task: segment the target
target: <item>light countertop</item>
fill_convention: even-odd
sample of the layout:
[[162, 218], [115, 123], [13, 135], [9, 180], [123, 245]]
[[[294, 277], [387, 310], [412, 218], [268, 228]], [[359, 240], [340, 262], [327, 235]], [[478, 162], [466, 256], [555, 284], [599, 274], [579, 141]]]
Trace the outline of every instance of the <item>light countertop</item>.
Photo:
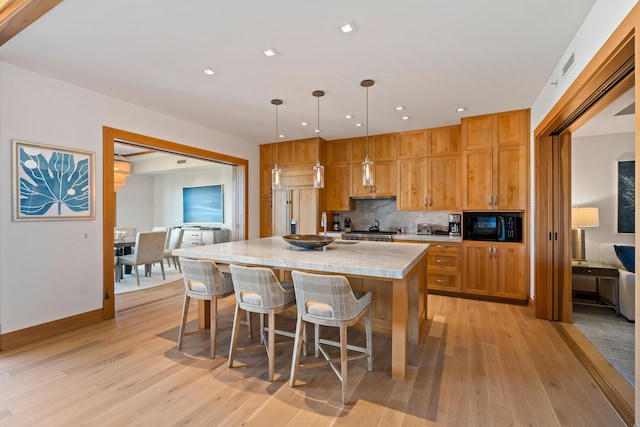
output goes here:
[[[415, 233], [400, 233], [392, 235], [392, 239], [395, 241], [401, 240], [421, 242], [443, 242], [462, 243], [462, 236], [455, 236], [451, 237], [447, 235], [419, 235]], [[334, 237], [338, 239], [341, 238], [343, 232], [335, 231], [327, 231], [327, 236]], [[324, 235], [324, 232], [320, 232], [319, 235]]]
[[234, 263], [260, 265], [266, 265], [277, 268], [306, 270], [394, 279], [403, 279], [428, 251], [429, 244], [383, 242], [349, 241], [337, 240], [326, 247], [326, 250], [318, 249], [311, 250], [299, 248], [286, 243], [280, 236], [176, 249], [172, 253], [177, 256], [210, 259], [223, 263]]

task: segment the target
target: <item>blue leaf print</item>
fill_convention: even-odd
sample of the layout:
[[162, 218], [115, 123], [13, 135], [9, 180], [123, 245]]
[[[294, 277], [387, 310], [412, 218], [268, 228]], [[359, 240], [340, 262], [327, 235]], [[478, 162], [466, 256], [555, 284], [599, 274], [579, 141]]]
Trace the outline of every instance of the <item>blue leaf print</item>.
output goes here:
[[30, 154], [21, 146], [19, 152], [19, 164], [24, 172], [30, 179], [20, 177], [20, 210], [23, 215], [45, 215], [54, 205], [58, 216], [62, 215], [62, 205], [67, 206], [72, 212], [80, 212], [89, 210], [89, 159], [83, 159], [76, 164], [74, 155], [61, 152], [53, 152], [48, 161], [42, 154]]

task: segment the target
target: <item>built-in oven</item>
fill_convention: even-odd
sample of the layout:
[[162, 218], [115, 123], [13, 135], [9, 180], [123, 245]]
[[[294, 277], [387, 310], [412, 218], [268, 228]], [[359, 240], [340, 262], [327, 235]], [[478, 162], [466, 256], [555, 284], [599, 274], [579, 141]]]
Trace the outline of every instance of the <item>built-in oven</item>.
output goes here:
[[518, 242], [522, 242], [522, 212], [463, 212], [463, 239], [468, 240], [491, 241]]

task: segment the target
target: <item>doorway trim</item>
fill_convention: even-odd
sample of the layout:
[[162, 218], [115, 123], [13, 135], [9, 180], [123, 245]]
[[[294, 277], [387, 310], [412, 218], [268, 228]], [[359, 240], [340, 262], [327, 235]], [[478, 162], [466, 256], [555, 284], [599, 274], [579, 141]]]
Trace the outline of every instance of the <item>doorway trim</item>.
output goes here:
[[114, 280], [113, 255], [114, 232], [116, 212], [114, 185], [113, 165], [114, 161], [114, 143], [118, 140], [125, 141], [162, 151], [214, 161], [231, 165], [239, 166], [238, 170], [244, 172], [244, 178], [240, 180], [244, 190], [244, 210], [240, 217], [244, 218], [244, 236], [248, 236], [248, 224], [246, 220], [248, 216], [248, 160], [185, 145], [109, 127], [103, 126], [103, 308], [103, 319], [115, 318]]

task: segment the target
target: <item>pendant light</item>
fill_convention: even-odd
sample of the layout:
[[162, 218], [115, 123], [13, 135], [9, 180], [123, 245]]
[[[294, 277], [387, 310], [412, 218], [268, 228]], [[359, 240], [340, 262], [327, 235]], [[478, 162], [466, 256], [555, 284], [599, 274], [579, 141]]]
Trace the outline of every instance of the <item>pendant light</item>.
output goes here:
[[368, 142], [369, 103], [368, 98], [368, 93], [369, 87], [374, 85], [374, 80], [364, 80], [361, 82], [361, 86], [366, 88], [366, 145], [365, 158], [362, 164], [362, 185], [366, 187], [373, 187], [375, 183], [374, 176], [374, 163], [369, 159], [368, 152], [369, 145]]
[[312, 93], [313, 96], [317, 97], [318, 112], [317, 113], [317, 127], [316, 131], [317, 135], [317, 147], [318, 159], [316, 164], [313, 169], [313, 182], [314, 188], [324, 188], [324, 166], [321, 165], [319, 160], [320, 154], [320, 97], [325, 96], [325, 91], [317, 90]]
[[278, 140], [279, 136], [278, 129], [278, 106], [284, 102], [279, 99], [273, 99], [270, 103], [276, 106], [276, 114], [275, 127], [276, 131], [275, 138], [275, 149], [276, 153], [274, 169], [273, 167], [272, 172], [272, 182], [271, 189], [282, 189], [282, 170], [278, 168]]
[[114, 160], [114, 191], [119, 192], [126, 183], [127, 178], [130, 174], [131, 170], [131, 163], [127, 161], [118, 153], [116, 153], [117, 157]]

